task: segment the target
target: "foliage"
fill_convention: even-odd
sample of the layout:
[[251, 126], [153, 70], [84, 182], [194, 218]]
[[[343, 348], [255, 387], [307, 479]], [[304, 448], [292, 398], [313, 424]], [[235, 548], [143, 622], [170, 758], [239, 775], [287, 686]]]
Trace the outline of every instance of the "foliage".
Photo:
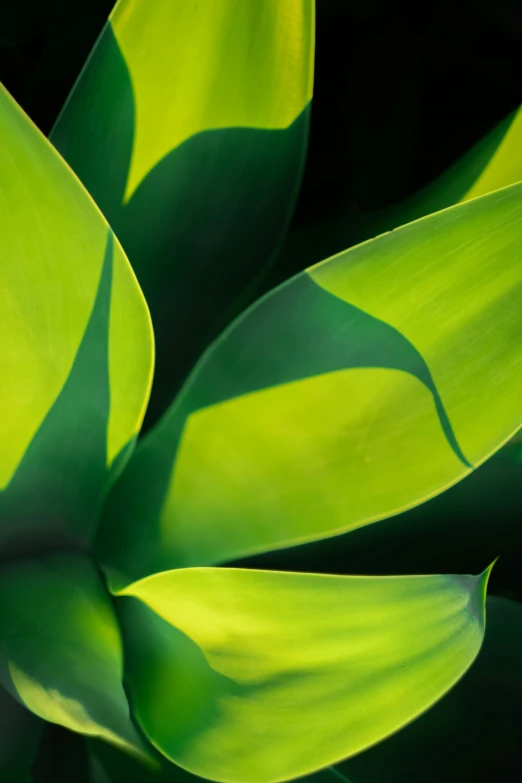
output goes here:
[[[304, 167], [312, 93], [315, 20], [314, 0], [215, 0], [206, 2], [119, 0], [47, 140], [4, 89], [0, 91], [1, 320], [0, 559], [0, 767], [7, 782], [55, 779], [46, 723], [85, 737], [82, 775], [91, 783], [182, 780], [198, 776], [226, 783], [274, 783], [306, 775], [315, 783], [370, 783], [375, 780], [432, 780], [425, 764], [431, 734], [448, 743], [474, 734], [476, 703], [489, 699], [491, 677], [518, 683], [520, 606], [506, 599], [488, 599], [491, 621], [483, 651], [468, 674], [484, 640], [486, 592], [495, 540], [487, 526], [480, 574], [452, 574], [422, 574], [418, 566], [375, 568], [370, 575], [311, 574], [307, 568], [263, 568], [262, 559], [302, 551], [319, 539], [350, 542], [355, 560], [361, 539], [383, 554], [383, 534], [433, 508], [437, 530], [445, 529], [437, 509], [476, 480], [486, 488], [499, 464], [503, 477], [519, 457], [520, 385], [522, 197], [519, 112], [506, 120], [451, 169], [414, 198], [360, 218], [352, 211], [287, 234]], [[279, 264], [298, 274], [263, 295]], [[467, 762], [455, 761], [457, 777]]]

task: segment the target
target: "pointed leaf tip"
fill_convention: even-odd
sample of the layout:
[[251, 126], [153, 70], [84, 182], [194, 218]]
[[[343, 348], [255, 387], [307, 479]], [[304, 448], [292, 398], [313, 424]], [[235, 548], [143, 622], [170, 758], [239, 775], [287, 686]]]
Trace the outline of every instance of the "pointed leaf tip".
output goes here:
[[394, 732], [430, 707], [460, 679], [479, 653], [484, 633], [483, 608], [474, 609], [478, 577], [435, 575], [392, 577], [344, 577], [226, 568], [184, 568], [160, 573], [136, 582], [118, 593], [117, 604], [126, 644], [127, 673], [136, 719], [148, 739], [164, 756], [191, 773], [223, 783], [277, 783], [301, 776], [356, 754]]

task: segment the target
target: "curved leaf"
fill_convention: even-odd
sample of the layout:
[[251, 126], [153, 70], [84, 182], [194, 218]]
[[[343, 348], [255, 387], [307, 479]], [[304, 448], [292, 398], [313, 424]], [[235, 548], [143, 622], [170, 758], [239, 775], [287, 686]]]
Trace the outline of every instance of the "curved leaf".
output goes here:
[[111, 570], [114, 584], [172, 567], [214, 564], [245, 555], [348, 531], [416, 505], [461, 479], [512, 436], [521, 423], [519, 392], [522, 376], [520, 348], [522, 334], [520, 240], [522, 233], [522, 186], [515, 186], [436, 214], [347, 251], [303, 273], [258, 302], [230, 327], [204, 356], [168, 413], [140, 446], [108, 498], [99, 540], [100, 558]]
[[112, 470], [136, 435], [142, 420], [149, 391], [152, 368], [152, 335], [147, 307], [127, 261], [107, 224], [75, 176], [2, 88], [0, 92], [0, 209], [3, 219], [0, 265], [2, 284], [0, 374], [3, 380], [0, 389], [0, 541], [4, 557], [9, 549], [65, 538], [88, 541]]
[[397, 575], [436, 572], [453, 573], [457, 571], [476, 574], [493, 553], [500, 555], [494, 574], [494, 589], [510, 597], [522, 597], [522, 528], [520, 523], [522, 508], [520, 489], [522, 470], [522, 445], [512, 440], [463, 480], [424, 503], [377, 524], [367, 525], [342, 535], [280, 549], [267, 551], [235, 561], [235, 566], [266, 570], [339, 574]]
[[35, 758], [38, 745], [44, 724], [9, 695], [4, 689], [0, 687], [0, 778], [8, 783], [32, 783], [31, 768]]
[[108, 596], [95, 569], [88, 560], [75, 556], [53, 556], [6, 567], [0, 570], [0, 676], [8, 690], [23, 704], [41, 718], [87, 735], [97, 736], [137, 753], [142, 753], [142, 743], [131, 721], [126, 697], [122, 683], [123, 667], [121, 642], [118, 625]]
[[312, 92], [314, 33], [314, 0], [215, 0], [199, 3], [177, 0], [119, 0], [51, 135], [51, 140], [83, 181], [122, 242], [140, 281], [151, 310], [157, 338], [158, 362], [150, 413], [154, 418], [167, 407], [178, 385], [203, 348], [240, 309], [238, 298], [244, 296], [270, 261], [288, 224], [300, 180], [308, 131], [308, 106]]
[[270, 783], [303, 775], [361, 751], [416, 717], [453, 685], [473, 661], [481, 645], [484, 626], [484, 596], [489, 570], [480, 576], [341, 577], [227, 569], [196, 569], [165, 572], [134, 583], [121, 592], [118, 603], [123, 619], [129, 679], [136, 718], [151, 742], [179, 765], [200, 776], [229, 783]]
[[356, 783], [431, 783], [461, 783], [467, 781], [509, 780], [520, 762], [520, 736], [522, 728], [522, 606], [509, 600], [489, 597], [487, 601], [487, 628], [483, 646], [473, 666], [453, 689], [431, 709], [397, 734], [340, 766], [340, 771]]

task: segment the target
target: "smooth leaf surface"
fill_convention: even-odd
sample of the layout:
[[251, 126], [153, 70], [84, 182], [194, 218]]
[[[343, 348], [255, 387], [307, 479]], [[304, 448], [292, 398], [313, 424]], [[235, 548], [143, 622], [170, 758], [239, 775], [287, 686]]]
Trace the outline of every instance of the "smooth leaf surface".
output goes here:
[[35, 758], [38, 745], [42, 732], [43, 722], [26, 709], [2, 688], [0, 686], [0, 779], [9, 783], [32, 783], [31, 768]]
[[522, 186], [515, 186], [436, 214], [361, 245], [308, 270], [264, 298], [231, 326], [204, 356], [166, 416], [138, 448], [109, 497], [99, 539], [99, 551], [116, 584], [168, 568], [211, 564], [351, 530], [421, 503], [468, 474], [512, 436], [521, 423], [519, 392], [522, 375], [520, 348], [522, 334], [520, 240], [522, 233]]
[[161, 573], [132, 584], [120, 593], [117, 602], [123, 621], [128, 676], [136, 719], [151, 742], [167, 756], [196, 775], [230, 783], [270, 783], [306, 774], [356, 753], [383, 738], [423, 712], [461, 677], [480, 649], [484, 628], [484, 597], [489, 570], [480, 576], [346, 577], [223, 569], [195, 568]]
[[522, 727], [522, 605], [505, 599], [490, 596], [487, 600], [487, 626], [483, 646], [472, 667], [453, 689], [428, 711], [401, 731], [360, 755], [341, 764], [339, 771], [356, 783], [437, 783], [462, 783], [466, 781], [510, 780], [520, 761], [520, 734]]
[[158, 361], [150, 414], [154, 418], [168, 406], [179, 383], [206, 345], [241, 307], [241, 301], [269, 264], [287, 226], [300, 181], [308, 130], [308, 106], [312, 93], [314, 37], [314, 0], [214, 0], [200, 3], [177, 0], [119, 0], [51, 134], [51, 140], [78, 175], [104, 213], [126, 250], [151, 309], [157, 339]]
[[0, 410], [0, 540], [4, 556], [10, 548], [53, 538], [87, 541], [92, 531], [112, 471], [140, 428], [149, 391], [152, 369], [152, 332], [147, 308], [130, 266], [107, 224], [78, 180], [5, 91], [0, 90], [0, 209], [3, 221], [0, 266], [2, 281], [2, 305], [0, 309]]
[[123, 671], [122, 648], [119, 630], [109, 597], [97, 572], [88, 560], [77, 556], [57, 555], [1, 568], [0, 573], [0, 675], [4, 685], [18, 700], [39, 717], [81, 733], [102, 738], [119, 746], [138, 753], [143, 752], [140, 738], [130, 719], [128, 705], [122, 682]]

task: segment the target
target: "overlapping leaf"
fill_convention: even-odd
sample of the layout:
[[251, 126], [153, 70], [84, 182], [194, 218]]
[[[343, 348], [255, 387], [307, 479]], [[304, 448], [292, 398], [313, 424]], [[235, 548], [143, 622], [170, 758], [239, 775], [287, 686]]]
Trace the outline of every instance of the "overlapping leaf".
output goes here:
[[[437, 783], [441, 780], [458, 783], [474, 776], [508, 778], [519, 761], [519, 728], [522, 715], [522, 608], [515, 602], [490, 596], [486, 601], [487, 625], [484, 643], [474, 664], [452, 690], [426, 712], [400, 731], [377, 745], [331, 769], [325, 769], [304, 779], [302, 783], [381, 783], [385, 780], [389, 783]], [[97, 767], [107, 775], [107, 779], [93, 777], [92, 783], [116, 783], [124, 779], [129, 783], [155, 782], [168, 783], [191, 778], [189, 774], [167, 763], [162, 773], [154, 773], [130, 757], [103, 743], [92, 742], [92, 755]]]
[[3, 683], [20, 702], [41, 718], [84, 734], [101, 737], [119, 746], [137, 753], [144, 753], [142, 743], [131, 721], [127, 701], [122, 682], [123, 672], [122, 646], [118, 627], [109, 598], [95, 569], [88, 561], [76, 556], [57, 555], [4, 567], [0, 572], [0, 673]]
[[122, 614], [127, 653], [128, 674], [136, 718], [152, 743], [176, 763], [196, 774], [226, 783], [270, 783], [300, 776], [365, 749], [417, 716], [454, 684], [472, 662], [480, 647], [484, 628], [484, 596], [489, 570], [480, 576], [340, 577], [227, 569], [194, 568], [161, 573], [132, 584], [121, 592], [117, 602]]
[[108, 226], [78, 180], [5, 91], [0, 91], [0, 209], [3, 221], [0, 266], [2, 281], [2, 305], [0, 309], [0, 410], [0, 539], [3, 557], [13, 550], [59, 540], [89, 540], [110, 475], [137, 434], [144, 414], [152, 373], [152, 335], [147, 308], [128, 262]]
[[171, 567], [214, 564], [260, 551], [347, 531], [413, 506], [462, 478], [509, 439], [520, 425], [519, 389], [522, 377], [519, 349], [522, 334], [520, 240], [522, 233], [522, 186], [514, 186], [433, 215], [343, 253], [294, 278], [246, 312], [206, 353], [166, 416], [140, 446], [109, 497], [99, 541], [101, 560], [111, 568], [114, 585]]
[[53, 131], [51, 140], [80, 177], [108, 219], [127, 252], [149, 303], [157, 336], [158, 359], [151, 410], [154, 417], [168, 405], [180, 381], [203, 348], [241, 307], [238, 298], [251, 287], [270, 261], [288, 223], [299, 184], [306, 142], [313, 73], [314, 0], [215, 0], [199, 3], [176, 0], [119, 0]]
[[307, 572], [386, 575], [442, 572], [451, 573], [458, 571], [476, 574], [493, 554], [500, 555], [495, 570], [495, 588], [513, 597], [522, 594], [522, 577], [519, 566], [519, 556], [522, 546], [520, 483], [522, 467], [522, 444], [511, 441], [464, 479], [431, 499], [381, 523], [364, 526], [342, 535], [280, 549], [267, 551], [235, 561], [235, 566], [267, 570]]

